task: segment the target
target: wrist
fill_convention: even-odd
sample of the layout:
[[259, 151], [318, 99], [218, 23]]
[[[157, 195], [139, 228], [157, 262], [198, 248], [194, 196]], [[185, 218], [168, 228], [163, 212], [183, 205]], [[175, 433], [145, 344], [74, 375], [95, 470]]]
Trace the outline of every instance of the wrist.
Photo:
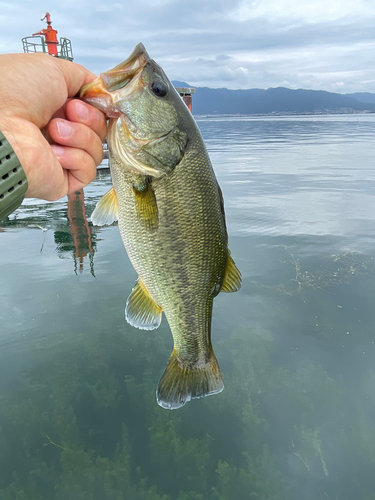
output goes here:
[[0, 128], [0, 220], [2, 220], [17, 208], [22, 202], [25, 196], [28, 186], [27, 178], [17, 155]]

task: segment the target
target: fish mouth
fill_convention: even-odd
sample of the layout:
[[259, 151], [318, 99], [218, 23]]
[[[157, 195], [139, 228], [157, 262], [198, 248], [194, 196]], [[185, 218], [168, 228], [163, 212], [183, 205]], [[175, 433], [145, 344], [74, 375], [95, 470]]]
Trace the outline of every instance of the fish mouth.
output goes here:
[[[139, 89], [144, 87], [141, 78], [142, 71], [150, 58], [143, 44], [139, 43], [128, 58], [111, 70], [100, 74], [100, 76], [90, 83], [82, 87], [80, 91], [79, 97], [86, 102], [92, 105], [105, 113], [108, 118], [118, 118], [121, 114], [116, 105], [116, 101], [125, 99]], [[121, 90], [121, 92], [115, 92]]]

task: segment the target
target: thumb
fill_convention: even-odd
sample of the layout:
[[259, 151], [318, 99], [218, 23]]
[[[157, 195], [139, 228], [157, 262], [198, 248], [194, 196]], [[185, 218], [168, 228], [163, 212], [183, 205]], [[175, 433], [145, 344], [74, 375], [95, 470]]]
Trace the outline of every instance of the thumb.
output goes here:
[[61, 59], [53, 59], [57, 64], [62, 74], [65, 81], [68, 94], [68, 98], [73, 98], [78, 92], [82, 86], [92, 81], [98, 77], [96, 75], [81, 65], [76, 63]]

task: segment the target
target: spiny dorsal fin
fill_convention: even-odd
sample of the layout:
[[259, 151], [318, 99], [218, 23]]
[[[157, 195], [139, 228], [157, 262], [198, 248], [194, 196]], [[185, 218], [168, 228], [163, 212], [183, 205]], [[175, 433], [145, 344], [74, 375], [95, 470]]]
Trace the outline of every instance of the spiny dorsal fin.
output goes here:
[[223, 284], [221, 290], [223, 292], [229, 292], [227, 293], [238, 291], [241, 287], [241, 274], [234, 262], [229, 252], [228, 259]]
[[171, 355], [163, 375], [160, 380], [157, 391], [157, 402], [162, 407], [170, 410], [179, 408], [192, 399], [202, 397], [219, 393], [223, 390], [224, 386], [218, 362], [211, 348], [211, 358], [203, 363], [198, 363], [194, 366], [184, 364], [178, 357], [176, 350], [174, 349]]
[[100, 200], [97, 204], [91, 216], [91, 220], [94, 225], [102, 226], [103, 225], [109, 225], [118, 220], [118, 201], [116, 193], [113, 186]]
[[127, 301], [125, 311], [125, 317], [129, 324], [137, 328], [145, 330], [150, 330], [158, 328], [161, 322], [162, 314], [162, 308], [155, 303], [142, 281], [139, 278], [137, 283], [133, 289]]
[[139, 189], [133, 185], [133, 190], [135, 198], [135, 205], [138, 218], [141, 224], [143, 224], [146, 228], [151, 230], [157, 228], [158, 224], [158, 210], [155, 195], [153, 190], [149, 182], [146, 182], [143, 188]]

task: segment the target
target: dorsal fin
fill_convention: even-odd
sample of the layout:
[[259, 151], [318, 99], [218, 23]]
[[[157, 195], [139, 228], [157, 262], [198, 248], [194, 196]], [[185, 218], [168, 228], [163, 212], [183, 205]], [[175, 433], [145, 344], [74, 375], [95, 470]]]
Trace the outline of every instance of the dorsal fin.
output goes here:
[[228, 251], [229, 253], [225, 273], [223, 284], [221, 290], [223, 292], [234, 292], [239, 290], [241, 286], [241, 274], [233, 260], [230, 254], [229, 249]]
[[103, 225], [109, 225], [118, 220], [118, 201], [116, 193], [113, 186], [99, 201], [96, 206], [91, 216], [91, 220], [94, 225], [102, 226]]
[[138, 279], [137, 283], [133, 289], [127, 301], [125, 311], [125, 317], [129, 324], [139, 329], [150, 330], [158, 328], [161, 322], [162, 314], [162, 308], [153, 300], [141, 279]]

